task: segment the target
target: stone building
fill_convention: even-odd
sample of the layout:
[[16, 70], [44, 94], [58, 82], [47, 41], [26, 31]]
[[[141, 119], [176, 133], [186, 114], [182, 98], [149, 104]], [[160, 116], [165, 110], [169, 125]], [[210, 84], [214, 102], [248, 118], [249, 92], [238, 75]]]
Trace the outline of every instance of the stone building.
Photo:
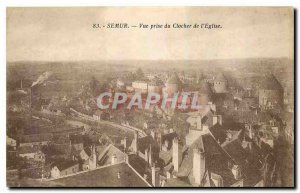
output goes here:
[[227, 91], [227, 81], [223, 73], [219, 73], [214, 80], [213, 84], [214, 86], [215, 93], [226, 93]]
[[283, 89], [281, 84], [280, 83], [272, 73], [271, 75], [267, 75], [261, 83], [259, 89], [258, 96], [259, 94], [259, 105], [264, 109], [273, 109], [277, 107], [282, 107], [283, 103]]
[[175, 92], [180, 92], [182, 88], [182, 83], [180, 79], [177, 74], [177, 73], [174, 72], [169, 78], [166, 83], [165, 92], [169, 94], [169, 95], [172, 94], [177, 93]]

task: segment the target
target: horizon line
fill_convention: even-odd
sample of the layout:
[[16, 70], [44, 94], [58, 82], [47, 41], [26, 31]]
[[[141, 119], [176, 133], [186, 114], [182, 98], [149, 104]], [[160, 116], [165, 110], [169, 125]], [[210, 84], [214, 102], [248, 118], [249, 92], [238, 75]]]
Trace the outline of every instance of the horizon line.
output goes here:
[[7, 60], [6, 63], [26, 62], [108, 62], [112, 61], [116, 62], [127, 61], [174, 61], [172, 62], [179, 61], [204, 61], [223, 60], [238, 60], [257, 59], [285, 59], [294, 60], [294, 58], [286, 57], [287, 56], [284, 56], [280, 57], [254, 57], [236, 58], [230, 58], [210, 59], [175, 59], [177, 60], [171, 59], [126, 59], [122, 60], [116, 59], [106, 60], [108, 59], [98, 60], [57, 60]]

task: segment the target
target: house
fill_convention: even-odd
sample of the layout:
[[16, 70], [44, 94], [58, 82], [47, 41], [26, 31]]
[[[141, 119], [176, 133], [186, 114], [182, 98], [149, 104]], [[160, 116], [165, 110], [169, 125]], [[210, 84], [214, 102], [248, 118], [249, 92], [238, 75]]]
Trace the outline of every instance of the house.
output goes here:
[[214, 78], [213, 85], [213, 86], [215, 93], [219, 94], [222, 93], [226, 93], [228, 92], [227, 87], [227, 80], [224, 75], [223, 73], [218, 73], [218, 75]]
[[79, 151], [83, 150], [84, 146], [84, 136], [80, 134], [71, 134], [73, 135], [69, 135], [70, 143], [72, 147], [75, 151]]
[[173, 72], [173, 73], [168, 79], [165, 84], [166, 85], [163, 90], [163, 92], [169, 94], [167, 95], [171, 95], [177, 92], [180, 92], [181, 91], [183, 86], [182, 86], [183, 84], [179, 77], [178, 76], [176, 72]]
[[67, 160], [54, 164], [53, 165], [50, 174], [51, 172], [51, 178], [55, 179], [60, 177], [69, 175], [77, 173], [79, 170], [79, 163], [77, 161], [71, 160]]
[[163, 82], [159, 77], [156, 76], [154, 77], [149, 81], [148, 86], [148, 92], [151, 93], [151, 92], [160, 94], [161, 92], [162, 94], [162, 88], [164, 87], [164, 83]]
[[50, 179], [51, 184], [56, 184], [57, 187], [115, 187], [151, 187], [151, 184], [146, 181], [129, 163], [124, 161], [113, 165], [106, 165], [98, 168], [94, 170], [90, 170], [79, 172], [78, 174], [61, 177], [57, 179]]
[[84, 149], [80, 151], [78, 155], [80, 163], [80, 170], [92, 170], [97, 168], [97, 154], [99, 154], [99, 152], [96, 152], [96, 148], [95, 145], [91, 145], [93, 146]]
[[[178, 186], [189, 187], [235, 187], [254, 186], [262, 180], [260, 173], [255, 170], [247, 171], [243, 165], [244, 161], [244, 158], [238, 159], [234, 156], [227, 152], [225, 150], [215, 139], [213, 135], [208, 130], [208, 132], [198, 137], [192, 144], [183, 146], [176, 139], [173, 141], [172, 154], [172, 160], [169, 164], [164, 166], [164, 172], [165, 180], [164, 187], [174, 187]], [[230, 147], [234, 147], [237, 145], [233, 145]], [[239, 155], [239, 153], [233, 155]], [[242, 157], [245, 154], [241, 154]]]
[[22, 135], [20, 139], [20, 146], [33, 146], [38, 145], [43, 146], [41, 145], [46, 145], [51, 141], [53, 136], [52, 133], [43, 133], [39, 134], [34, 134], [26, 135]]
[[93, 115], [94, 120], [100, 121], [101, 120], [101, 116], [103, 116], [103, 112], [98, 109], [98, 111], [97, 109]]
[[158, 158], [159, 153], [161, 144], [161, 133], [149, 135], [143, 137], [139, 137], [138, 132], [135, 132], [134, 137], [131, 144], [129, 148], [130, 151], [143, 159], [150, 165], [152, 165]]
[[16, 148], [16, 140], [7, 136], [6, 137], [6, 145], [10, 146], [14, 148]]
[[209, 103], [210, 101], [211, 103], [212, 97], [212, 90], [210, 86], [207, 82], [201, 81], [199, 84], [199, 88], [197, 89], [198, 95], [198, 103], [202, 105], [205, 105]]
[[127, 154], [123, 152], [119, 149], [113, 145], [111, 144], [110, 144], [104, 149], [100, 149], [103, 151], [98, 151], [98, 153], [97, 162], [99, 166], [110, 165], [116, 164], [122, 162], [127, 159]]
[[142, 80], [140, 80], [132, 82], [132, 86], [135, 92], [140, 92], [144, 94], [148, 92], [148, 83], [146, 81]]
[[41, 162], [45, 162], [45, 155], [40, 149], [38, 146], [20, 146], [18, 149], [19, 156], [27, 159], [31, 159], [35, 161]]
[[199, 136], [208, 132], [209, 132], [209, 128], [210, 128], [215, 125], [218, 124], [222, 125], [222, 117], [221, 115], [217, 115], [213, 112], [212, 111], [208, 111], [205, 116], [203, 116], [200, 114], [196, 114], [189, 117], [188, 116], [187, 122], [190, 123], [190, 128], [185, 140], [187, 145], [189, 145], [193, 143]]
[[72, 146], [69, 144], [51, 144], [43, 150], [47, 156], [55, 160], [58, 159], [62, 159], [60, 158], [67, 159], [72, 159], [74, 154], [77, 152], [74, 152]]
[[284, 134], [288, 142], [291, 142], [289, 143], [294, 144], [294, 114], [289, 112], [284, 112], [282, 117], [283, 120]]
[[280, 83], [273, 74], [272, 74], [265, 76], [262, 82], [260, 83], [259, 92], [258, 97], [259, 95], [259, 105], [264, 109], [273, 109], [276, 107], [282, 107], [283, 103], [283, 94], [284, 94], [282, 85]]

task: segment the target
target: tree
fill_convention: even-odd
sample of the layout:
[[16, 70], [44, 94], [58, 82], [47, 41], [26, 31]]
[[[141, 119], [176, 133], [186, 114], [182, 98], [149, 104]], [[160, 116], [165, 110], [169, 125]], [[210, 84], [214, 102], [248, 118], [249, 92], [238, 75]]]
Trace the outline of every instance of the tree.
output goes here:
[[94, 90], [98, 87], [99, 83], [99, 82], [93, 75], [90, 82], [90, 87], [93, 91]]
[[145, 78], [144, 74], [141, 68], [138, 68], [135, 74], [135, 78], [138, 80], [141, 80]]

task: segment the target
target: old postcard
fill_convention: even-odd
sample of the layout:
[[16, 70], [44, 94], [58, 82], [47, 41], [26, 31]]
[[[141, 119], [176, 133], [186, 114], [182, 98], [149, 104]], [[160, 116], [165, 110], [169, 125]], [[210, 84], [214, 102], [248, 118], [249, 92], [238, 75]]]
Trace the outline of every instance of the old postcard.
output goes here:
[[9, 8], [7, 10], [7, 80], [6, 175], [8, 187], [213, 187], [294, 187], [294, 9], [290, 7], [62, 7]]

